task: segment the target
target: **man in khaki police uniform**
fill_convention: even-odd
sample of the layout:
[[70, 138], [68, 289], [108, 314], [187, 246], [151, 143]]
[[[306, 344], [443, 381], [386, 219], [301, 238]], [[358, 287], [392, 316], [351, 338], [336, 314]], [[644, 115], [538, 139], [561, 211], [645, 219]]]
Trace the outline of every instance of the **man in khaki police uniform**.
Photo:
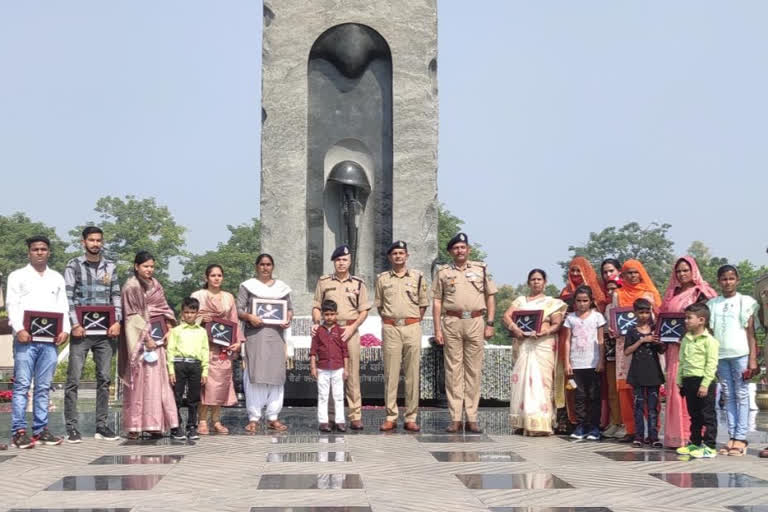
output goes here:
[[378, 274], [375, 285], [375, 303], [382, 320], [382, 352], [384, 365], [386, 418], [380, 427], [380, 431], [390, 431], [396, 429], [398, 416], [397, 393], [401, 364], [404, 366], [405, 386], [405, 403], [404, 428], [409, 431], [418, 432], [420, 428], [416, 422], [419, 400], [419, 386], [421, 335], [421, 322], [428, 305], [427, 284], [422, 272], [406, 267], [408, 257], [407, 244], [403, 241], [396, 241], [388, 248], [388, 256], [391, 266], [391, 270]]
[[336, 271], [332, 274], [323, 276], [318, 280], [313, 301], [312, 319], [314, 324], [311, 331], [313, 335], [322, 321], [321, 305], [324, 300], [334, 300], [338, 308], [338, 323], [344, 330], [342, 338], [347, 344], [349, 355], [349, 374], [344, 386], [348, 407], [349, 427], [354, 430], [363, 430], [361, 410], [362, 405], [360, 387], [360, 337], [357, 329], [367, 319], [369, 307], [366, 285], [359, 277], [353, 276], [349, 273], [351, 259], [350, 248], [346, 245], [337, 247], [331, 256]]
[[445, 431], [453, 433], [461, 430], [462, 412], [466, 411], [465, 430], [472, 433], [481, 433], [477, 418], [479, 401], [485, 341], [494, 335], [495, 296], [497, 290], [495, 285], [490, 279], [485, 263], [468, 261], [470, 247], [466, 233], [459, 233], [448, 242], [447, 249], [453, 259], [453, 263], [441, 266], [438, 270], [433, 283], [433, 312], [436, 342], [444, 346], [445, 378], [446, 392], [452, 423]]

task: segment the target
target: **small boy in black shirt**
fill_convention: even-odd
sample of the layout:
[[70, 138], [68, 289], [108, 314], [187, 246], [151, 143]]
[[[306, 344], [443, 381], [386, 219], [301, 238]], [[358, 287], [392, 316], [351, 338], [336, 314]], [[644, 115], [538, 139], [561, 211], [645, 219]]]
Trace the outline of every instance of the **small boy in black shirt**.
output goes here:
[[[637, 319], [636, 326], [631, 328], [626, 335], [624, 352], [626, 356], [633, 355], [627, 377], [627, 383], [633, 386], [634, 405], [635, 436], [633, 446], [642, 447], [644, 443], [660, 449], [664, 445], [659, 441], [657, 428], [658, 422], [659, 388], [665, 381], [659, 360], [659, 354], [665, 352], [667, 346], [660, 341], [658, 336], [653, 334], [652, 305], [647, 299], [639, 298], [633, 304], [633, 309]], [[648, 422], [647, 437], [644, 419], [646, 405]]]

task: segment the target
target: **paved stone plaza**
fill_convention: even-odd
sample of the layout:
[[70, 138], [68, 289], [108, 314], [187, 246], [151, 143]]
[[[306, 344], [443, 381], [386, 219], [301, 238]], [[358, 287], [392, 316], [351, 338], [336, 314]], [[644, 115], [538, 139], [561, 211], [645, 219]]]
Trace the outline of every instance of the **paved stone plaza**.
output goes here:
[[[530, 438], [512, 435], [506, 423], [507, 408], [482, 409], [482, 423], [488, 434], [476, 436], [453, 436], [441, 434], [450, 417], [444, 409], [426, 409], [421, 416], [422, 434], [380, 433], [376, 428], [383, 417], [382, 409], [365, 410], [366, 430], [341, 436], [317, 435], [313, 408], [286, 408], [282, 417], [292, 428], [287, 434], [244, 434], [245, 414], [243, 409], [225, 409], [224, 422], [234, 427], [230, 436], [204, 436], [198, 442], [152, 441], [95, 441], [92, 437], [93, 412], [81, 412], [83, 444], [0, 452], [0, 510], [131, 510], [135, 512], [166, 511], [375, 511], [507, 511], [511, 510], [716, 511], [735, 510], [768, 511], [768, 461], [755, 456], [768, 438], [761, 430], [750, 433], [750, 453], [744, 457], [719, 457], [713, 460], [681, 460], [672, 451], [639, 450], [614, 442], [575, 442], [565, 438]], [[63, 434], [63, 414], [59, 406], [52, 414], [52, 430]], [[7, 437], [10, 417], [2, 412], [0, 435]], [[121, 414], [115, 410], [110, 417], [116, 426]], [[754, 421], [759, 430], [765, 420], [759, 415]]]

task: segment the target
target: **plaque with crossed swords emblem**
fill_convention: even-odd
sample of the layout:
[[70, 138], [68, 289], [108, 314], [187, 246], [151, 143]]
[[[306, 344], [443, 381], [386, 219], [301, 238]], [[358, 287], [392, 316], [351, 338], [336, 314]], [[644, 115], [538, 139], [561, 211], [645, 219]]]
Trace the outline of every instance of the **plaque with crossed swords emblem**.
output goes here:
[[629, 330], [637, 324], [637, 317], [632, 307], [620, 307], [611, 309], [611, 327], [615, 333], [621, 336], [625, 336]]
[[276, 300], [270, 299], [265, 299], [254, 297], [251, 301], [251, 305], [250, 312], [259, 316], [264, 324], [269, 325], [281, 325], [286, 321], [287, 315], [287, 301], [280, 299]]
[[25, 329], [31, 336], [32, 342], [40, 342], [53, 343], [58, 335], [62, 332], [63, 320], [63, 314], [59, 313], [35, 311], [25, 311], [23, 324]]
[[150, 319], [150, 324], [149, 333], [154, 342], [158, 345], [163, 345], [163, 338], [167, 332], [166, 318], [162, 316], [157, 316]]
[[84, 328], [86, 335], [95, 335], [97, 336], [106, 335], [109, 328], [115, 321], [115, 308], [112, 306], [76, 306], [76, 312], [80, 325]]
[[543, 310], [517, 310], [512, 313], [512, 319], [516, 326], [524, 332], [537, 332], [540, 330], [543, 319]]
[[668, 343], [680, 343], [686, 331], [685, 326], [685, 313], [660, 313], [656, 329], [656, 333], [659, 337], [660, 341]]
[[226, 319], [222, 318], [214, 318], [206, 324], [206, 328], [210, 341], [215, 344], [227, 347], [235, 342], [237, 333], [237, 324]]

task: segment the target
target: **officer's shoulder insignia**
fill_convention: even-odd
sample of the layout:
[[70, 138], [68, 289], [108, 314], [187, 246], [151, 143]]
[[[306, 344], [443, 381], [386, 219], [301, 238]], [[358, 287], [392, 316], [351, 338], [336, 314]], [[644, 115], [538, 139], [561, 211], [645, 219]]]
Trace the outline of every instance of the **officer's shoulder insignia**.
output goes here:
[[357, 281], [363, 282], [363, 279], [359, 278], [361, 277], [355, 276], [350, 276], [351, 279]]
[[322, 281], [328, 280], [332, 278], [332, 275], [328, 274], [330, 275], [325, 275], [321, 276], [319, 280]]
[[474, 266], [485, 267], [487, 266], [485, 262], [477, 261], [470, 261], [470, 264]]

